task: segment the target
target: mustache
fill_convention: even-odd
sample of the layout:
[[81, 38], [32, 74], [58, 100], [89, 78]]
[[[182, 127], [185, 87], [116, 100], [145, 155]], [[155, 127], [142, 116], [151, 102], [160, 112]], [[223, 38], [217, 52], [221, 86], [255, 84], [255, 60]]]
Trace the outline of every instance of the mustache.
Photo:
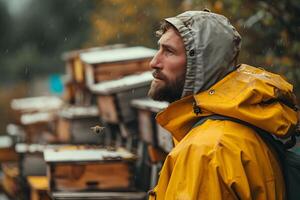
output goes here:
[[152, 72], [153, 77], [157, 79], [163, 80], [167, 80], [167, 78], [160, 70], [156, 70]]

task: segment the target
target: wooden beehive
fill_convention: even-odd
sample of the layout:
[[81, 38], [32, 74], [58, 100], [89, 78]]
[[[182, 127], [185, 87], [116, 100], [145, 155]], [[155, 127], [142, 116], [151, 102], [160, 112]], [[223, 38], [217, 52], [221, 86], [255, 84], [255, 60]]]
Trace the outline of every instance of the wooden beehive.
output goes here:
[[85, 81], [85, 71], [84, 64], [80, 58], [81, 53], [82, 54], [88, 54], [92, 52], [98, 52], [105, 51], [113, 49], [125, 47], [121, 44], [117, 44], [115, 45], [111, 45], [100, 47], [89, 48], [85, 49], [75, 50], [69, 51], [62, 54], [62, 59], [65, 61], [66, 65], [66, 73], [70, 78], [72, 83], [73, 82], [80, 83], [84, 83]]
[[51, 192], [60, 191], [72, 191], [76, 192], [81, 191], [131, 191], [135, 189], [134, 182], [133, 166], [135, 158], [133, 154], [123, 149], [111, 150], [96, 148], [86, 148], [88, 149], [58, 150], [48, 150], [44, 151], [44, 157], [47, 163], [48, 169], [47, 171], [50, 183], [50, 188]]
[[[151, 169], [150, 178], [151, 179], [147, 181], [150, 183], [149, 188], [153, 188], [157, 183], [158, 178], [158, 174], [161, 168], [161, 165], [167, 156], [167, 152], [169, 152], [173, 146], [173, 142], [170, 134], [159, 125], [155, 120], [156, 114], [168, 106], [168, 102], [161, 102], [152, 100], [148, 98], [142, 99], [136, 99], [131, 102], [131, 105], [137, 110], [138, 114], [139, 140], [140, 138], [139, 147], [140, 145], [139, 155], [144, 155], [142, 160], [140, 162], [143, 167], [147, 168], [148, 164]], [[148, 157], [145, 162], [144, 157]], [[145, 152], [145, 147], [148, 149]]]
[[105, 82], [96, 84], [91, 87], [92, 92], [98, 95], [98, 104], [101, 117], [103, 121], [110, 123], [126, 123], [132, 121], [136, 119], [136, 115], [134, 109], [132, 109], [130, 103], [132, 99], [146, 97], [150, 85], [153, 78], [151, 72], [142, 72], [144, 73], [134, 75], [126, 76], [120, 79]]
[[162, 110], [168, 106], [168, 102], [161, 102], [152, 100], [148, 98], [146, 99], [136, 99], [131, 102], [131, 105], [138, 110], [138, 117], [139, 127], [140, 139], [146, 143], [151, 145], [155, 147], [159, 147], [161, 149], [165, 152], [170, 152], [173, 147], [173, 142], [171, 134], [164, 129], [155, 121], [155, 117], [158, 112]]
[[54, 112], [58, 110], [62, 107], [63, 103], [63, 102], [59, 97], [53, 96], [41, 96], [37, 97], [28, 97], [24, 98], [14, 99], [11, 102], [11, 109], [14, 111], [15, 115], [15, 119], [17, 123], [20, 123], [20, 119], [22, 115], [23, 114], [41, 112]]
[[97, 83], [104, 81], [112, 80], [121, 78], [121, 77], [150, 70], [149, 63], [156, 51], [155, 50], [139, 46], [135, 47], [116, 48], [108, 50], [81, 53], [80, 58], [84, 64], [86, 71], [86, 84], [90, 87]]
[[50, 142], [54, 139], [53, 134], [55, 129], [56, 121], [56, 114], [58, 110], [62, 107], [63, 103], [61, 99], [57, 97], [51, 96], [41, 96], [39, 97], [33, 97], [17, 99], [13, 99], [11, 103], [11, 107], [16, 115], [16, 119], [15, 120], [17, 125], [20, 125], [26, 134], [25, 138], [25, 142], [30, 142], [34, 143], [43, 142]]
[[84, 53], [93, 52], [98, 52], [111, 49], [123, 47], [125, 45], [112, 45], [108, 46], [98, 47], [93, 48], [83, 49], [70, 51], [63, 53], [62, 58], [65, 62], [66, 71], [66, 75], [67, 79], [65, 83], [64, 99], [67, 103], [71, 104], [80, 105], [89, 105], [93, 102], [93, 97], [86, 85], [86, 72], [84, 64], [80, 58], [80, 54]]
[[0, 136], [0, 161], [1, 163], [5, 162], [16, 161], [18, 160], [18, 156], [16, 152], [15, 151], [14, 143], [13, 139], [9, 136]]
[[101, 143], [101, 137], [98, 135], [92, 132], [91, 128], [99, 124], [99, 114], [97, 106], [70, 106], [63, 108], [59, 114], [59, 118], [57, 128], [57, 136], [58, 142], [62, 143], [83, 144], [97, 144]]
[[54, 142], [55, 140], [55, 134], [54, 136], [57, 118], [57, 114], [54, 112], [37, 112], [33, 113], [30, 113], [22, 114], [20, 121], [21, 125], [26, 133], [25, 140], [28, 143], [37, 143]]

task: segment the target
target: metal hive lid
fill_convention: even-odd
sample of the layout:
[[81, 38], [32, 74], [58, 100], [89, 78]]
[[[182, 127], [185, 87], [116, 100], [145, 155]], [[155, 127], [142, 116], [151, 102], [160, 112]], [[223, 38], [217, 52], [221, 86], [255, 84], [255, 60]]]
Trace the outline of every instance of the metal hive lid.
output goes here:
[[11, 108], [14, 110], [18, 110], [24, 112], [44, 111], [56, 110], [60, 108], [63, 104], [63, 102], [59, 97], [53, 96], [40, 96], [36, 97], [31, 97], [25, 98], [13, 99], [11, 102]]
[[132, 60], [136, 60], [148, 58], [152, 58], [155, 54], [156, 50], [140, 46], [135, 46], [137, 47], [131, 47], [119, 48], [96, 51], [81, 53], [80, 55], [80, 59], [84, 62], [88, 64], [96, 64], [107, 63], [125, 61]]
[[59, 151], [52, 149], [48, 149], [44, 150], [44, 158], [46, 162], [78, 162], [91, 161], [95, 161], [114, 160], [114, 159], [118, 160], [121, 158], [125, 160], [130, 160], [135, 158], [135, 155], [128, 151], [122, 148], [118, 148], [117, 150], [113, 151], [105, 149], [83, 149], [63, 150]]
[[64, 118], [71, 119], [78, 118], [95, 117], [99, 116], [98, 106], [68, 106], [68, 107], [64, 107], [59, 113], [59, 117], [60, 116]]
[[96, 84], [90, 86], [90, 90], [94, 93], [104, 95], [114, 94], [115, 93], [132, 89], [144, 86], [150, 85], [150, 84], [153, 79], [152, 72], [148, 71], [140, 74], [131, 75], [115, 80], [107, 81]]
[[107, 50], [115, 48], [122, 48], [126, 46], [123, 44], [115, 44], [113, 45], [109, 45], [97, 47], [93, 47], [84, 49], [71, 50], [63, 53], [62, 55], [62, 59], [65, 61], [72, 59], [73, 59], [78, 56], [80, 56], [81, 53], [93, 52]]
[[135, 99], [131, 101], [131, 105], [136, 108], [140, 109], [149, 110], [153, 112], [158, 112], [166, 108], [169, 104], [168, 102], [162, 101], [156, 101], [149, 98], [143, 98], [141, 99]]

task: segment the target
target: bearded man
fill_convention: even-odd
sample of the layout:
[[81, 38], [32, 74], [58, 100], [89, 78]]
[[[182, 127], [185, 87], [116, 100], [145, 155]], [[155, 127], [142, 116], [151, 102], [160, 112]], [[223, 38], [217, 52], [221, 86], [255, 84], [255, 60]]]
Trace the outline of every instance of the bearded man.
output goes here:
[[[156, 119], [158, 123], [172, 134], [175, 146], [166, 159], [162, 168], [157, 186], [150, 193], [150, 199], [163, 200], [180, 199], [184, 200], [207, 199], [215, 200], [224, 199], [285, 199], [285, 184], [279, 161], [275, 153], [252, 128], [243, 124], [229, 120], [206, 118], [212, 116], [225, 116], [243, 121], [260, 128], [277, 137], [284, 137], [288, 135], [289, 131], [297, 122], [297, 113], [292, 107], [277, 99], [284, 98], [290, 100], [292, 96], [292, 86], [278, 75], [245, 64], [237, 65], [236, 61], [240, 50], [241, 38], [236, 30], [224, 16], [213, 13], [207, 11], [187, 11], [175, 17], [165, 19], [158, 33], [160, 37], [158, 42], [159, 50], [149, 64], [153, 71], [154, 79], [148, 94], [153, 100], [167, 101], [171, 103], [166, 109], [157, 115]], [[199, 124], [200, 119], [206, 119]]]

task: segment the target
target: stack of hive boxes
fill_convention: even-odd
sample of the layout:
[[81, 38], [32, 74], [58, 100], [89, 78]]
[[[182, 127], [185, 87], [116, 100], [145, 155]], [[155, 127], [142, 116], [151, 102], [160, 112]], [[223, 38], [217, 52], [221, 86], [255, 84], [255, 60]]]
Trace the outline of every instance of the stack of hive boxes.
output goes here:
[[[47, 144], [55, 142], [55, 133], [57, 118], [57, 113], [63, 105], [61, 98], [50, 96], [41, 96], [39, 97], [32, 97], [16, 99], [12, 100], [11, 107], [15, 117], [15, 121], [6, 128], [9, 135], [5, 136], [11, 139], [10, 148], [11, 152], [14, 152], [15, 156], [11, 154], [6, 155], [10, 162], [7, 162], [1, 159], [1, 164], [4, 176], [2, 183], [5, 191], [12, 199], [20, 199], [28, 197], [29, 194], [27, 181], [27, 177], [34, 176], [46, 176], [46, 164], [43, 157], [43, 149]], [[5, 151], [1, 147], [0, 152]]]
[[[79, 146], [75, 149], [50, 150], [44, 151], [45, 159], [48, 165], [49, 188], [54, 199], [82, 199], [86, 198], [105, 199], [118, 199], [126, 197], [129, 199], [143, 199], [145, 196], [145, 192], [138, 192], [135, 182], [135, 162], [137, 158], [135, 154], [124, 148], [124, 145], [118, 141], [120, 134], [120, 126], [123, 121], [119, 117], [120, 113], [128, 112], [129, 104], [123, 103], [129, 98], [140, 97], [146, 95], [146, 90], [140, 92], [138, 88], [136, 93], [130, 90], [144, 86], [149, 85], [150, 81], [141, 81], [138, 77], [143, 77], [144, 72], [149, 70], [148, 63], [155, 51], [142, 47], [117, 47], [113, 46], [112, 48], [102, 48], [95, 51], [89, 51], [81, 52], [79, 57], [81, 65], [81, 71], [84, 75], [85, 85], [85, 91], [88, 91], [93, 100], [91, 103], [96, 103], [98, 110], [98, 123], [93, 124], [97, 130], [97, 125], [104, 126], [103, 130], [99, 127], [100, 130], [98, 135], [94, 133], [98, 138], [101, 138], [100, 145], [94, 146]], [[82, 129], [83, 138], [87, 138], [90, 133], [90, 129], [84, 132]], [[77, 127], [77, 137], [73, 134], [73, 143], [76, 142], [74, 138], [80, 138], [80, 132]], [[121, 95], [123, 104], [118, 103], [119, 94]], [[114, 121], [111, 121], [111, 116], [115, 116]], [[135, 83], [136, 79], [140, 81], [140, 84]], [[135, 81], [127, 82], [129, 78]], [[87, 122], [93, 122], [90, 118]], [[127, 93], [123, 91], [130, 91], [130, 94]], [[74, 71], [69, 74], [76, 74]], [[75, 104], [81, 104], [76, 101]], [[63, 138], [71, 138], [69, 137], [60, 137]], [[67, 130], [63, 128], [60, 130]]]
[[[13, 175], [13, 181], [6, 181], [6, 192], [16, 199], [46, 200], [51, 199], [145, 199], [147, 191], [156, 183], [159, 169], [167, 153], [173, 147], [172, 138], [154, 121], [155, 113], [165, 108], [167, 104], [145, 99], [152, 79], [149, 63], [156, 50], [140, 47], [126, 47], [122, 44], [102, 47], [73, 51], [63, 54], [63, 58], [66, 64], [66, 75], [65, 88], [62, 100], [56, 97], [47, 97], [52, 103], [44, 97], [33, 97], [21, 99], [13, 100], [12, 105], [17, 120], [11, 129], [16, 130], [18, 137], [11, 142], [6, 149], [11, 151], [11, 159], [8, 164], [2, 166], [3, 170]], [[23, 102], [30, 102], [43, 109], [35, 112], [29, 105], [25, 106]], [[36, 103], [35, 99], [40, 99], [40, 103]]]

